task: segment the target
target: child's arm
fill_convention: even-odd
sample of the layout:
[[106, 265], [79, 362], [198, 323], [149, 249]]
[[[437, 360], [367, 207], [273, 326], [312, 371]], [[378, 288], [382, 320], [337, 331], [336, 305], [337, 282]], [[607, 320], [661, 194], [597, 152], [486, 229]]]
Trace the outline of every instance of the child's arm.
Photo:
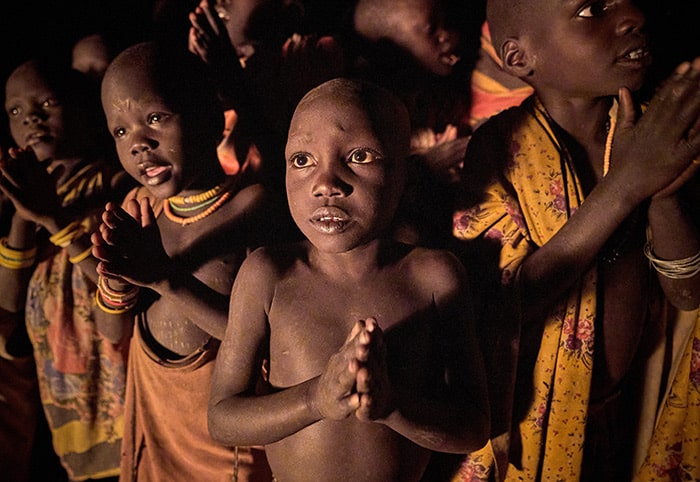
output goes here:
[[208, 414], [209, 430], [214, 439], [228, 446], [266, 445], [281, 440], [324, 418], [339, 420], [349, 417], [359, 405], [359, 397], [353, 390], [356, 374], [350, 370], [356, 351], [361, 324], [357, 323], [338, 352], [331, 357], [321, 375], [296, 385], [263, 395], [256, 395], [255, 390], [263, 361], [267, 358], [270, 334], [267, 316], [271, 303], [276, 279], [275, 269], [262, 250], [257, 250], [245, 260], [235, 280], [232, 292], [228, 326], [225, 337], [218, 353], [212, 381]]
[[154, 215], [146, 197], [139, 201], [131, 199], [125, 206], [128, 212], [109, 202], [103, 215], [103, 223], [100, 229], [103, 242], [94, 252], [102, 261], [98, 269], [102, 275], [113, 278], [121, 278], [135, 285], [149, 288], [168, 300], [177, 310], [205, 331], [218, 339], [222, 339], [224, 335], [228, 305], [228, 298], [205, 285], [190, 273], [181, 269], [177, 263], [170, 259], [164, 249]]
[[29, 259], [29, 254], [36, 251], [36, 225], [42, 226], [51, 236], [51, 241], [62, 249], [66, 250], [71, 261], [80, 266], [85, 275], [94, 282], [98, 279], [95, 270], [97, 261], [89, 255], [90, 245], [89, 235], [80, 224], [81, 219], [75, 219], [68, 216], [56, 191], [56, 183], [62, 167], [56, 168], [50, 175], [47, 171], [47, 164], [39, 161], [30, 148], [25, 150], [12, 147], [0, 162], [0, 191], [13, 203], [15, 210], [10, 231], [5, 241], [4, 258], [11, 260], [0, 268], [0, 292], [7, 294], [3, 299], [3, 307], [12, 311], [23, 308], [29, 276], [33, 262], [26, 261], [19, 269], [16, 262], [18, 258]]
[[432, 320], [435, 343], [430, 358], [441, 358], [442, 383], [433, 382], [433, 386], [440, 386], [441, 393], [424, 393], [411, 389], [401, 389], [401, 382], [390, 383], [382, 332], [373, 319], [366, 320], [364, 329], [359, 336], [367, 348], [365, 355], [358, 351], [357, 390], [360, 395], [360, 406], [355, 414], [360, 420], [373, 421], [384, 424], [421, 446], [440, 452], [466, 453], [483, 447], [487, 440], [490, 428], [485, 371], [471, 317], [471, 302], [466, 286], [466, 276], [462, 265], [450, 255], [434, 252], [426, 256], [415, 270], [421, 279], [417, 281], [433, 295], [438, 320]]
[[[676, 192], [662, 197], [653, 196], [649, 209], [649, 225], [651, 232], [647, 253], [654, 261], [651, 266], [658, 264], [658, 260], [671, 263], [662, 263], [661, 267], [657, 269], [659, 281], [669, 301], [678, 308], [684, 310], [691, 310], [697, 308], [700, 303], [700, 238], [697, 227], [690, 217], [684, 204], [684, 200]], [[688, 265], [675, 270], [673, 266], [681, 266], [686, 264], [678, 260], [689, 260]], [[664, 269], [664, 264], [668, 264], [668, 269]]]
[[244, 107], [240, 105], [246, 98], [243, 82], [243, 70], [238, 58], [238, 54], [232, 43], [223, 20], [218, 16], [214, 1], [202, 0], [188, 16], [191, 25], [188, 35], [188, 49], [209, 66], [225, 109], [234, 108], [239, 111], [247, 111], [247, 103]]
[[577, 211], [551, 240], [527, 258], [520, 269], [522, 299], [527, 299], [526, 314], [538, 314], [573, 285], [591, 265], [607, 240], [625, 219], [640, 203], [668, 186], [688, 169], [700, 152], [700, 134], [696, 128], [688, 133], [695, 124], [700, 114], [700, 90], [698, 86], [700, 75], [700, 58], [690, 64], [681, 65], [654, 97], [645, 113], [636, 122], [630, 92], [621, 88], [617, 128], [613, 145], [613, 157], [609, 173], [597, 184]]

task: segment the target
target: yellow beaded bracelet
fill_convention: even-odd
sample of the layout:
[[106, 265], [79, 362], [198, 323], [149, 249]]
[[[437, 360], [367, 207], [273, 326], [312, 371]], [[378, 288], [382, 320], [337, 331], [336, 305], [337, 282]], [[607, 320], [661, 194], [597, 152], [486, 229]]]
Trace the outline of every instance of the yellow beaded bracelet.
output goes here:
[[50, 237], [49, 239], [51, 243], [61, 248], [65, 248], [69, 245], [85, 232], [83, 225], [77, 221], [73, 221], [64, 228]]
[[79, 263], [88, 258], [91, 254], [92, 250], [92, 245], [85, 250], [79, 254], [71, 257], [69, 257], [69, 262], [73, 264], [75, 264]]
[[0, 266], [13, 270], [30, 267], [34, 264], [36, 257], [36, 247], [25, 250], [19, 250], [10, 248], [7, 243], [7, 237], [0, 238]]

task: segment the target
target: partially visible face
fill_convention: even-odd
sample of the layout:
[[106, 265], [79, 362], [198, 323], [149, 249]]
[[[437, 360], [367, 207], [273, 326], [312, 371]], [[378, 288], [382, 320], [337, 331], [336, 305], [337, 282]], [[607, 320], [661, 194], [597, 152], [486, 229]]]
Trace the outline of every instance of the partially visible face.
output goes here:
[[456, 30], [446, 29], [443, 8], [434, 0], [413, 0], [409, 2], [402, 2], [396, 7], [400, 10], [393, 12], [398, 21], [396, 30], [388, 33], [389, 38], [411, 55], [423, 68], [437, 75], [444, 76], [449, 75], [459, 60], [458, 51], [460, 40], [460, 35]]
[[109, 130], [115, 143], [118, 156], [125, 171], [144, 186], [156, 197], [164, 199], [178, 194], [188, 187], [194, 177], [186, 160], [191, 159], [195, 151], [184, 128], [180, 114], [172, 109], [158, 93], [151, 78], [137, 69], [123, 69], [117, 74], [109, 73], [103, 85], [102, 94], [102, 102]]
[[71, 124], [75, 127], [74, 113], [67, 107], [51, 84], [31, 61], [20, 66], [11, 74], [6, 83], [5, 109], [8, 117], [11, 135], [18, 147], [24, 148], [31, 147], [39, 160], [68, 158], [77, 154]]
[[642, 86], [645, 74], [651, 61], [647, 36], [643, 29], [645, 21], [643, 14], [630, 0], [600, 0], [592, 2], [581, 0], [563, 2], [559, 0], [543, 0], [537, 15], [541, 20], [526, 39], [534, 70], [533, 78], [539, 88], [552, 87], [557, 90], [563, 90], [568, 97], [587, 97], [615, 95], [622, 85], [636, 91]]
[[347, 252], [376, 238], [391, 222], [403, 188], [405, 166], [398, 150], [379, 130], [357, 102], [344, 102], [340, 105], [337, 98], [325, 94], [299, 106], [292, 119], [285, 153], [287, 162], [286, 175], [286, 188], [291, 215], [303, 233], [318, 250], [331, 253]]
[[219, 16], [224, 22], [231, 42], [233, 46], [240, 50], [245, 50], [249, 42], [247, 35], [247, 31], [250, 19], [256, 9], [266, 1], [264, 0], [216, 0], [215, 7]]

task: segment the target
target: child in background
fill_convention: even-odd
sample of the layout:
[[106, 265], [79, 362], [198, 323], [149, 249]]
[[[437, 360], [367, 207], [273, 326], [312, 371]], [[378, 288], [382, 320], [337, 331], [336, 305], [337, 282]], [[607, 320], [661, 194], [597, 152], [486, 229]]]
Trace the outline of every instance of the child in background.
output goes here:
[[143, 185], [128, 195], [123, 209], [108, 203], [99, 232], [93, 236], [94, 254], [100, 259], [97, 304], [102, 308], [101, 329], [114, 342], [132, 338], [127, 377], [125, 437], [122, 451], [121, 480], [158, 481], [168, 480], [245, 481], [270, 481], [270, 474], [262, 450], [220, 445], [207, 432], [206, 415], [210, 380], [219, 341], [224, 336], [229, 296], [234, 277], [247, 252], [267, 238], [261, 237], [284, 217], [269, 209], [266, 193], [260, 184], [240, 187], [236, 177], [227, 176], [218, 161], [215, 148], [224, 122], [214, 88], [207, 82], [203, 64], [185, 50], [165, 49], [154, 43], [139, 43], [119, 53], [106, 72], [102, 88], [102, 103], [122, 166]]
[[[454, 218], [454, 235], [470, 242], [471, 259], [480, 263], [474, 292], [481, 293], [477, 319], [484, 320], [483, 335], [492, 399], [492, 447], [495, 451], [499, 480], [594, 480], [598, 481], [647, 480], [684, 473], [700, 477], [697, 368], [699, 330], [673, 348], [686, 355], [674, 377], [669, 371], [661, 374], [665, 356], [650, 370], [674, 382], [674, 391], [662, 407], [658, 425], [654, 421], [663, 387], [651, 391], [651, 414], [642, 414], [642, 383], [652, 381], [642, 369], [665, 331], [675, 329], [673, 311], [695, 311], [700, 301], [700, 237], [678, 190], [699, 168], [693, 160], [700, 154], [700, 59], [680, 65], [639, 117], [631, 93], [641, 88], [651, 59], [644, 15], [631, 1], [574, 3], [551, 0], [490, 0], [486, 17], [504, 70], [533, 86], [535, 95], [484, 123], [471, 138], [462, 175], [467, 194]], [[473, 480], [474, 473], [484, 474], [488, 462], [474, 458], [463, 467], [462, 480]], [[656, 426], [650, 448], [634, 455], [644, 425]]]
[[127, 349], [126, 344], [112, 344], [99, 334], [94, 319], [95, 304], [96, 262], [91, 255], [90, 232], [95, 228], [105, 202], [122, 197], [132, 184], [108, 153], [106, 131], [96, 92], [87, 78], [67, 66], [37, 59], [24, 62], [13, 71], [6, 82], [5, 107], [15, 145], [3, 159], [0, 182], [1, 193], [13, 203], [14, 213], [8, 234], [0, 242], [0, 304], [5, 314], [14, 314], [16, 330], [23, 331], [25, 323], [33, 349], [42, 404], [53, 436], [53, 445], [71, 480], [100, 479], [118, 475], [123, 416], [125, 366]]
[[[288, 201], [293, 218], [307, 239], [299, 243], [258, 249], [245, 260], [233, 286], [227, 331], [215, 365], [209, 411], [209, 430], [223, 444], [264, 444], [274, 475], [281, 481], [335, 480], [392, 481], [420, 481], [432, 451], [465, 453], [486, 443], [488, 420], [481, 356], [476, 348], [463, 267], [449, 252], [403, 245], [387, 235], [403, 189], [410, 134], [408, 115], [402, 103], [388, 91], [364, 82], [336, 78], [312, 90], [302, 99], [293, 115], [286, 150], [287, 163], [286, 180]], [[261, 362], [270, 359], [266, 389], [259, 391]]]

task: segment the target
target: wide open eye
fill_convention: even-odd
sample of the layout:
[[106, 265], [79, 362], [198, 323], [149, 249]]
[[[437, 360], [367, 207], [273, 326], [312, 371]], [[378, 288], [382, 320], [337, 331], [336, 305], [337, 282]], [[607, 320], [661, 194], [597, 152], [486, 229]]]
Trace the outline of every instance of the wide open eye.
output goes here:
[[311, 166], [315, 163], [313, 158], [310, 154], [306, 153], [296, 153], [290, 157], [290, 162], [292, 166], [299, 169]]
[[359, 148], [352, 151], [348, 159], [348, 162], [358, 164], [365, 164], [374, 162], [382, 157], [379, 154], [373, 150], [366, 148]]

